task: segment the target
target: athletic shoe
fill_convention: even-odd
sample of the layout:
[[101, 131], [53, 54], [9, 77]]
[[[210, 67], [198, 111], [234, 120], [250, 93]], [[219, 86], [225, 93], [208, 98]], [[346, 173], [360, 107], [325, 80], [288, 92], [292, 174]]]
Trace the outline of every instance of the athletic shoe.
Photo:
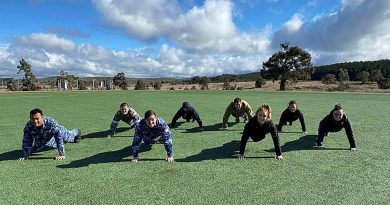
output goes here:
[[322, 143], [316, 143], [314, 146], [315, 148], [324, 149], [325, 148]]

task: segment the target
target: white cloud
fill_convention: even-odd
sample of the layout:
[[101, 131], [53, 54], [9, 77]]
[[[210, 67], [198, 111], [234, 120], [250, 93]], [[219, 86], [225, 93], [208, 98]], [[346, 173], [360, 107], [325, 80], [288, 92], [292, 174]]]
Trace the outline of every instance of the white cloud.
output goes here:
[[147, 0], [140, 3], [136, 0], [122, 1], [111, 0], [99, 1], [94, 1], [96, 7], [103, 15], [107, 23], [111, 26], [123, 30], [128, 36], [147, 41], [156, 40], [159, 38], [166, 38], [174, 41], [185, 48], [197, 50], [208, 49], [213, 49], [218, 45], [218, 40], [233, 37], [236, 33], [236, 29], [232, 17], [233, 4], [229, 1], [225, 0], [206, 0], [203, 7], [194, 7], [186, 12], [181, 10], [176, 1], [172, 0], [155, 1]]
[[292, 33], [296, 32], [300, 30], [304, 22], [303, 22], [302, 18], [303, 16], [298, 14], [294, 14], [292, 18], [289, 21], [285, 22], [281, 29], [281, 30], [285, 30], [285, 32]]
[[388, 46], [390, 29], [390, 5], [388, 0], [375, 0], [377, 1], [364, 0], [355, 1], [349, 0], [344, 0], [342, 3], [343, 8], [336, 12], [325, 15], [317, 16], [314, 21], [306, 22], [299, 26], [296, 26], [294, 32], [285, 28], [288, 25], [300, 25], [289, 22], [297, 22], [295, 15], [280, 29], [275, 32], [273, 37], [272, 44], [275, 50], [281, 42], [288, 41], [295, 45], [316, 52], [318, 64], [325, 64], [355, 60], [375, 60], [389, 57], [390, 50]]
[[64, 53], [68, 53], [73, 52], [76, 46], [75, 45], [72, 41], [57, 37], [57, 35], [53, 34], [37, 33], [33, 33], [28, 36], [23, 36], [17, 39], [19, 45], [31, 48], [37, 48], [44, 49], [48, 51]]

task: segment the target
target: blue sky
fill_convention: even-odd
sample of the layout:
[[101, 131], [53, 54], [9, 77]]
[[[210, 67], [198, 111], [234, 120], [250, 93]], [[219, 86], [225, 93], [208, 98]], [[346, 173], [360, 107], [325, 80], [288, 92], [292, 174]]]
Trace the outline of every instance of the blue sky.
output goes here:
[[312, 62], [315, 66], [342, 62], [390, 59], [390, 0], [384, 0], [241, 0], [209, 0], [205, 1], [195, 0], [62, 0], [2, 0], [0, 7], [0, 77], [16, 77], [18, 61], [23, 57], [32, 65], [33, 72], [37, 77], [56, 76], [61, 69], [77, 76], [114, 76], [119, 72], [124, 72], [127, 77], [171, 77], [212, 76], [226, 73], [233, 74], [259, 71], [263, 62], [279, 49], [280, 44], [287, 41], [308, 51], [312, 56]]

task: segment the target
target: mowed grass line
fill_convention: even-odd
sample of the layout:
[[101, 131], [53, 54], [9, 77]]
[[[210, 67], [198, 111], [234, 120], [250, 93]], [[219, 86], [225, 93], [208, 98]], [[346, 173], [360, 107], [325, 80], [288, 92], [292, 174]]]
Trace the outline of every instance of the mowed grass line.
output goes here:
[[[21, 93], [1, 94], [0, 142], [0, 204], [144, 204], [340, 204], [386, 204], [390, 201], [389, 192], [389, 155], [386, 151], [388, 146], [390, 94], [285, 92], [233, 91], [114, 91], [112, 92], [67, 92]], [[197, 123], [182, 123], [179, 129], [173, 131], [174, 152], [176, 162], [169, 164], [163, 161], [166, 154], [162, 145], [153, 145], [151, 150], [140, 153], [141, 161], [137, 164], [130, 164], [131, 154], [130, 145], [135, 130], [127, 130], [125, 123], [119, 123], [120, 132], [111, 139], [106, 139], [105, 135], [113, 116], [121, 102], [127, 102], [142, 115], [147, 109], [154, 109], [160, 117], [169, 122], [183, 101], [187, 101], [197, 109], [204, 123], [206, 130], [202, 132], [196, 132]], [[229, 131], [218, 131], [225, 108], [236, 97], [240, 97], [250, 103], [254, 110], [262, 103], [268, 103], [273, 108], [273, 121], [277, 124], [281, 113], [286, 107], [289, 100], [296, 99], [304, 115], [309, 133], [302, 136], [299, 121], [282, 129], [286, 132], [280, 134], [284, 161], [273, 160], [274, 154], [271, 136], [258, 143], [248, 142], [246, 154], [247, 159], [242, 161], [236, 159], [243, 123], [233, 125]], [[67, 159], [58, 163], [50, 158], [57, 155], [57, 150], [50, 150], [34, 155], [32, 160], [23, 162], [15, 161], [21, 154], [21, 143], [23, 127], [28, 119], [28, 112], [35, 107], [41, 107], [45, 114], [56, 119], [61, 124], [70, 129], [76, 127], [81, 129], [86, 138], [78, 144], [66, 144]], [[342, 103], [354, 129], [358, 146], [358, 152], [348, 152], [348, 142], [344, 132], [332, 133], [325, 140], [326, 150], [316, 150], [312, 148], [317, 132], [319, 121], [328, 113], [335, 103]]]

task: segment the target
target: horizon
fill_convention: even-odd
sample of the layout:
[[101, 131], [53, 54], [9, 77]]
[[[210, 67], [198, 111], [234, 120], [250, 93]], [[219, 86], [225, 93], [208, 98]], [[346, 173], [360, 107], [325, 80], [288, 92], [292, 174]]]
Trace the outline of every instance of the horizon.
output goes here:
[[280, 49], [279, 45], [284, 42], [288, 42], [305, 50], [311, 54], [313, 66], [318, 66], [349, 62], [372, 61], [390, 59], [390, 48], [387, 43], [390, 39], [390, 5], [387, 0], [312, 0], [308, 1], [270, 0], [258, 0], [254, 1], [242, 0], [188, 0], [184, 1], [168, 0], [153, 1], [147, 0], [141, 2], [133, 0], [124, 1], [76, 0], [3, 0], [0, 9], [0, 19], [4, 20], [0, 32], [0, 78], [18, 78], [17, 71], [18, 62], [22, 57], [32, 66], [33, 74], [39, 78], [58, 76], [60, 69], [79, 77], [101, 77], [114, 76], [120, 72], [124, 72], [127, 78], [168, 78], [183, 79], [195, 76], [216, 76], [224, 74], [236, 75], [260, 71], [263, 62]]

